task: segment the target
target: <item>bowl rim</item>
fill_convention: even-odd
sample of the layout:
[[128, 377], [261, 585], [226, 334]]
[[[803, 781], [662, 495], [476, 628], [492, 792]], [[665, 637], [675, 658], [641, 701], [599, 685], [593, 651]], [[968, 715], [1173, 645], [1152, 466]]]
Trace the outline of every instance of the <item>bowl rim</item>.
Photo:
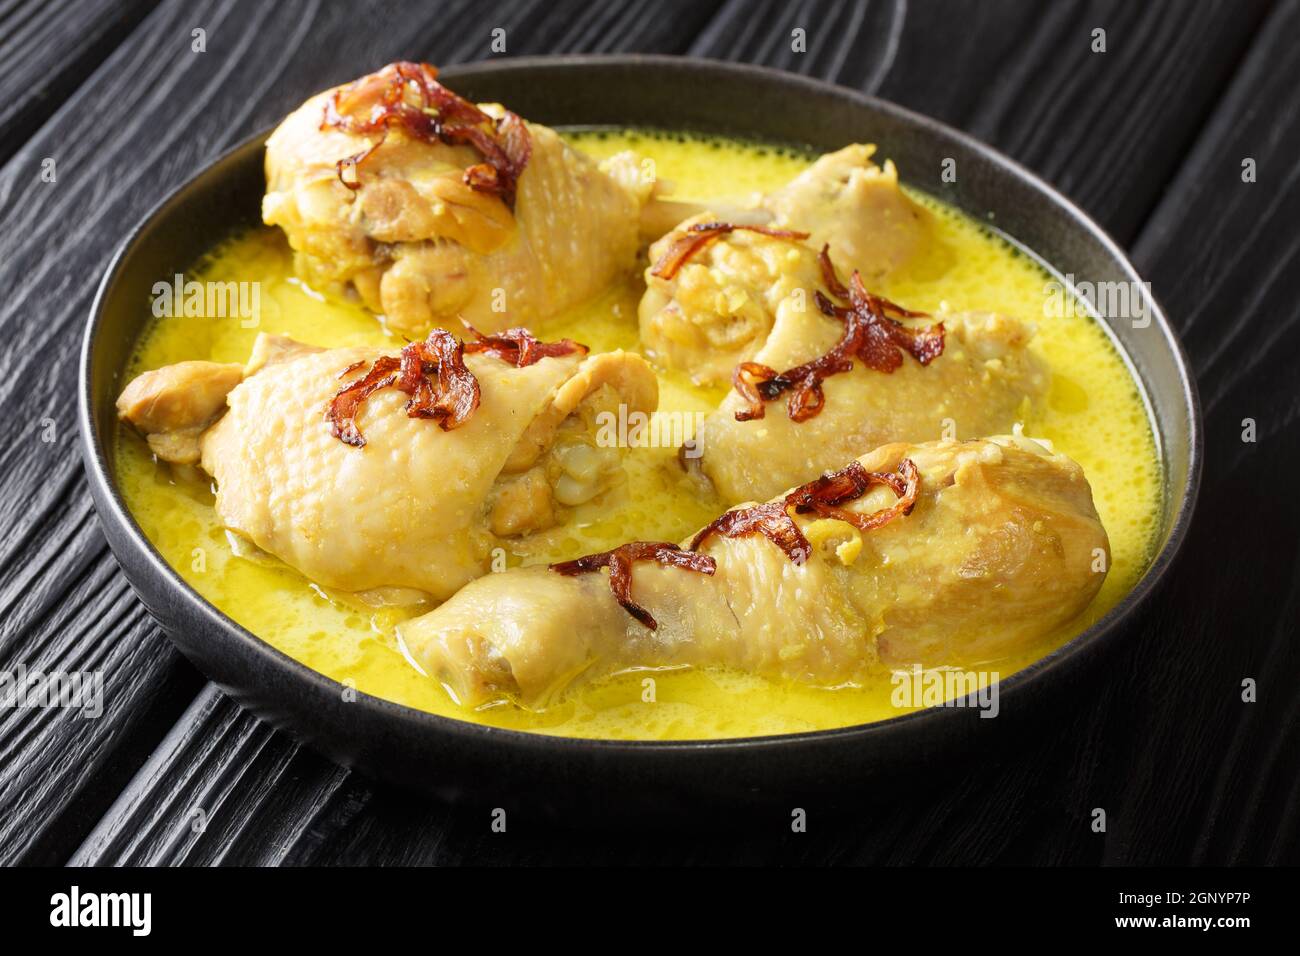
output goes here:
[[[1095, 654], [1114, 637], [1121, 623], [1161, 582], [1185, 542], [1200, 488], [1204, 453], [1199, 393], [1188, 357], [1159, 303], [1118, 243], [1080, 208], [1035, 173], [972, 136], [925, 115], [847, 87], [775, 68], [703, 58], [662, 54], [587, 54], [521, 57], [450, 65], [440, 70], [441, 77], [453, 81], [483, 74], [556, 68], [619, 67], [693, 70], [703, 75], [722, 74], [763, 84], [782, 84], [823, 96], [833, 96], [957, 143], [997, 169], [998, 174], [1019, 179], [1064, 212], [1145, 291], [1152, 319], [1174, 360], [1189, 424], [1187, 485], [1176, 505], [1167, 535], [1138, 581], [1108, 612], [1063, 645], [997, 682], [999, 698], [1041, 683], [1048, 675]], [[108, 262], [93, 301], [83, 337], [78, 370], [78, 417], [84, 466], [101, 521], [110, 523], [189, 611], [292, 682], [306, 682], [314, 692], [338, 698], [346, 685], [305, 665], [243, 627], [203, 597], [170, 566], [139, 526], [110, 475], [105, 437], [99, 434], [91, 404], [92, 358], [108, 299], [123, 264], [133, 255], [147, 228], [182, 202], [186, 189], [210, 170], [267, 138], [270, 128], [248, 136], [209, 161], [166, 194], [128, 231]], [[433, 734], [519, 747], [637, 756], [732, 750], [772, 750], [893, 735], [905, 728], [920, 732], [942, 721], [956, 720], [967, 708], [950, 706], [930, 707], [869, 723], [793, 733], [713, 739], [635, 740], [571, 737], [498, 727], [433, 713], [354, 689], [356, 704], [374, 711], [380, 719]], [[1121, 347], [1121, 356], [1146, 392], [1146, 383]], [[1169, 468], [1158, 427], [1154, 428], [1164, 473]], [[1115, 338], [1109, 324], [1101, 319], [1108, 337]]]

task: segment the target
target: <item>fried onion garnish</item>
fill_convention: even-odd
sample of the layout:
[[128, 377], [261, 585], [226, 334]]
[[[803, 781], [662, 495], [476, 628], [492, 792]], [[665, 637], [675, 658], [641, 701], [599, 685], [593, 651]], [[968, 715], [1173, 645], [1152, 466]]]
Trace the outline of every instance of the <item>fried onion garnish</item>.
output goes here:
[[498, 119], [480, 110], [477, 106], [437, 82], [438, 69], [428, 64], [398, 61], [335, 91], [326, 101], [321, 126], [354, 134], [375, 137], [367, 149], [336, 162], [338, 179], [351, 190], [360, 188], [359, 171], [362, 164], [382, 145], [393, 128], [423, 142], [472, 146], [484, 161], [466, 168], [462, 177], [466, 185], [477, 191], [497, 195], [513, 209], [518, 182], [531, 154], [531, 138], [523, 119], [508, 110]]
[[[919, 496], [920, 476], [914, 462], [905, 458], [900, 461], [895, 472], [869, 472], [857, 460], [837, 472], [826, 474], [793, 490], [781, 499], [727, 512], [701, 530], [692, 541], [690, 551], [697, 551], [712, 535], [733, 538], [760, 533], [782, 550], [790, 560], [801, 564], [811, 556], [812, 547], [791, 515], [791, 510], [800, 514], [812, 512], [824, 517], [844, 521], [865, 532], [881, 527], [897, 518], [911, 513]], [[876, 486], [889, 487], [899, 499], [892, 505], [867, 515], [844, 510], [843, 505], [860, 497]]]
[[619, 604], [633, 617], [650, 630], [656, 630], [659, 624], [646, 609], [633, 601], [631, 594], [633, 561], [652, 560], [664, 567], [673, 566], [709, 575], [716, 572], [716, 561], [711, 557], [685, 550], [671, 543], [638, 541], [627, 543], [608, 551], [550, 565], [550, 569], [567, 576], [598, 571], [608, 567], [610, 588]]

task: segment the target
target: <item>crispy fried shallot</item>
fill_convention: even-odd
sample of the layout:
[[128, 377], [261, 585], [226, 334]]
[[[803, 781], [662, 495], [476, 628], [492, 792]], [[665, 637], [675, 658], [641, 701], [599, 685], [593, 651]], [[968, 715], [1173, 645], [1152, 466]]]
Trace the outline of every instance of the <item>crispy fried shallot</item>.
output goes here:
[[[910, 514], [916, 503], [920, 485], [919, 471], [910, 459], [901, 459], [897, 472], [883, 473], [869, 472], [856, 460], [840, 471], [826, 474], [792, 491], [782, 499], [727, 512], [699, 532], [691, 543], [690, 550], [695, 552], [713, 534], [731, 538], [757, 533], [767, 537], [795, 563], [801, 564], [811, 556], [812, 547], [790, 514], [790, 508], [800, 514], [812, 512], [824, 517], [844, 521], [863, 531], [881, 527], [900, 516]], [[899, 498], [893, 505], [867, 515], [843, 510], [840, 506], [858, 498], [877, 485], [890, 488]]]
[[[331, 427], [331, 434], [346, 444], [362, 448], [367, 442], [356, 424], [355, 418], [361, 406], [372, 392], [396, 384], [397, 377], [394, 373], [401, 363], [396, 357], [382, 355], [362, 377], [340, 388], [327, 407], [326, 417]], [[340, 378], [354, 371], [366, 363], [357, 361], [340, 372]]]
[[325, 103], [321, 128], [336, 128], [352, 134], [374, 137], [369, 147], [336, 163], [339, 180], [351, 190], [359, 189], [359, 166], [381, 146], [394, 126], [419, 141], [473, 146], [484, 161], [466, 168], [462, 180], [473, 190], [496, 195], [513, 209], [518, 180], [531, 155], [531, 139], [523, 119], [508, 110], [498, 120], [437, 82], [438, 69], [428, 64], [398, 61], [333, 93]]
[[[812, 512], [822, 517], [845, 521], [863, 532], [878, 528], [899, 517], [910, 514], [916, 503], [920, 486], [920, 476], [917, 468], [911, 459], [904, 458], [899, 463], [897, 472], [868, 472], [860, 462], [854, 461], [838, 472], [828, 473], [790, 493], [784, 500], [800, 514]], [[899, 499], [892, 505], [867, 515], [843, 510], [840, 506], [860, 497], [876, 486], [887, 486]]]
[[490, 354], [519, 368], [530, 366], [543, 358], [577, 353], [587, 355], [588, 347], [571, 339], [564, 339], [554, 342], [543, 342], [534, 337], [527, 329], [520, 327], [507, 329], [487, 336], [465, 322], [467, 330], [475, 337], [475, 341], [465, 342], [465, 353], [485, 353]]
[[787, 502], [783, 499], [726, 512], [701, 530], [692, 541], [691, 549], [696, 550], [711, 536], [715, 534], [730, 538], [742, 537], [751, 534], [761, 534], [775, 544], [795, 563], [802, 564], [811, 556], [811, 546], [789, 514]]
[[692, 225], [670, 243], [668, 248], [655, 264], [651, 271], [652, 276], [670, 281], [690, 259], [709, 244], [722, 236], [737, 230], [749, 231], [773, 237], [795, 241], [808, 239], [809, 233], [754, 225], [742, 225], [723, 222], [704, 222]]
[[465, 423], [480, 403], [480, 389], [477, 380], [464, 363], [464, 348], [461, 342], [445, 330], [435, 328], [423, 342], [408, 343], [401, 351], [400, 377], [395, 386], [412, 397], [405, 406], [409, 418], [434, 418], [444, 430], [451, 430]]
[[[434, 329], [426, 340], [409, 344], [402, 348], [400, 357], [380, 356], [364, 375], [340, 388], [327, 407], [326, 414], [333, 435], [348, 445], [361, 448], [367, 443], [356, 423], [356, 415], [371, 393], [387, 387], [395, 387], [411, 396], [405, 407], [409, 418], [434, 418], [445, 431], [456, 428], [467, 420], [479, 404], [480, 392], [477, 380], [464, 364], [462, 344], [446, 330]], [[340, 377], [350, 374], [366, 364], [358, 361], [341, 371]]]
[[608, 567], [610, 588], [619, 604], [638, 621], [650, 630], [657, 630], [657, 622], [647, 610], [633, 601], [631, 596], [632, 562], [640, 560], [652, 560], [663, 566], [673, 566], [709, 575], [715, 574], [716, 562], [712, 557], [683, 550], [672, 543], [639, 541], [624, 544], [612, 550], [550, 565], [550, 569], [564, 575], [574, 575], [593, 572]]
[[[542, 342], [520, 327], [485, 336], [466, 324], [476, 341], [463, 343], [446, 330], [434, 329], [424, 341], [410, 343], [402, 348], [399, 357], [380, 356], [363, 376], [341, 387], [325, 409], [332, 434], [346, 444], [361, 448], [367, 443], [356, 424], [355, 417], [370, 393], [393, 386], [411, 397], [404, 407], [409, 417], [435, 419], [445, 431], [464, 425], [480, 402], [480, 384], [464, 362], [465, 353], [485, 353], [522, 369], [544, 358], [588, 351], [585, 345], [566, 339], [555, 342]], [[365, 361], [357, 361], [344, 368], [337, 377], [343, 378], [367, 365]]]
[[838, 318], [845, 326], [840, 340], [822, 356], [783, 372], [757, 362], [741, 362], [733, 372], [733, 385], [747, 405], [734, 413], [738, 422], [765, 418], [765, 404], [788, 392], [787, 411], [792, 421], [803, 422], [820, 413], [825, 403], [822, 383], [828, 377], [852, 370], [855, 358], [868, 368], [890, 374], [903, 364], [902, 352], [910, 354], [920, 365], [927, 365], [944, 351], [944, 327], [942, 323], [920, 329], [907, 328], [898, 319], [924, 317], [926, 313], [909, 310], [867, 291], [858, 272], [854, 271], [847, 289], [838, 278], [825, 245], [818, 256], [824, 282], [831, 295], [850, 304], [839, 306], [819, 290], [815, 297], [820, 311], [829, 317]]

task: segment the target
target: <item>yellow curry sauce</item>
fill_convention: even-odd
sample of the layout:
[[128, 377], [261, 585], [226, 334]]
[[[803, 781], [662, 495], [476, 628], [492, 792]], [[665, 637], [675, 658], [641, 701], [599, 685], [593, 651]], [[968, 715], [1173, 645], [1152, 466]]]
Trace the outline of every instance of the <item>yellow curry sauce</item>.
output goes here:
[[[420, 610], [363, 607], [345, 595], [326, 592], [278, 562], [236, 557], [215, 514], [208, 479], [179, 473], [152, 459], [143, 440], [123, 426], [116, 447], [119, 481], [132, 514], [168, 562], [202, 595], [248, 629], [293, 658], [358, 690], [432, 712], [504, 727], [571, 736], [649, 739], [700, 739], [786, 733], [858, 724], [898, 716], [887, 671], [866, 687], [823, 690], [717, 670], [656, 671], [653, 701], [642, 700], [644, 673], [629, 673], [579, 689], [543, 714], [504, 704], [473, 713], [457, 706], [439, 684], [419, 674], [396, 645], [394, 625]], [[1053, 383], [1046, 403], [1024, 422], [1025, 434], [1046, 440], [1082, 464], [1112, 546], [1112, 566], [1100, 593], [1081, 617], [1019, 657], [978, 663], [1004, 677], [1048, 653], [1096, 620], [1132, 587], [1148, 563], [1160, 502], [1159, 462], [1146, 409], [1129, 371], [1100, 325], [1082, 314], [1059, 317], [1045, 309], [1051, 276], [1037, 261], [962, 215], [914, 193], [936, 213], [938, 243], [929, 256], [875, 290], [912, 309], [995, 310], [1029, 321], [1038, 329], [1032, 347], [1052, 365]], [[268, 228], [223, 243], [186, 278], [260, 282], [260, 324], [244, 329], [238, 318], [166, 317], [152, 321], [126, 376], [188, 359], [245, 362], [258, 331], [278, 332], [328, 348], [368, 343], [400, 347], [359, 305], [324, 299], [293, 277], [288, 246], [279, 232]], [[627, 486], [577, 510], [568, 524], [524, 541], [504, 560], [509, 565], [567, 559], [636, 539], [681, 540], [725, 509], [683, 478], [673, 448], [637, 448], [629, 456]], [[779, 186], [806, 167], [809, 157], [792, 151], [730, 141], [645, 131], [598, 130], [567, 133], [571, 143], [600, 159], [628, 147], [655, 160], [657, 175], [674, 183], [676, 198], [732, 197], [737, 200]], [[597, 351], [638, 348], [637, 307], [642, 287], [640, 274], [598, 300], [535, 331], [543, 338], [573, 337]], [[716, 406], [724, 390], [696, 388], [680, 375], [661, 373], [661, 411], [707, 412]]]

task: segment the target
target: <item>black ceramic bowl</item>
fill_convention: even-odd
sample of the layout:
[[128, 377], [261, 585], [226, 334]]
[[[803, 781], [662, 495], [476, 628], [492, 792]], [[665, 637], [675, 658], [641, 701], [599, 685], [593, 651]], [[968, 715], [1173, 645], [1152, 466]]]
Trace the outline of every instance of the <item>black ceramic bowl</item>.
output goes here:
[[[958, 752], [979, 753], [1005, 725], [1023, 715], [1042, 716], [1147, 598], [1181, 545], [1196, 496], [1202, 454], [1197, 399], [1184, 356], [1156, 303], [1148, 301], [1149, 327], [1114, 322], [1110, 331], [1131, 362], [1149, 400], [1163, 462], [1164, 498], [1157, 553], [1142, 580], [1118, 606], [1071, 643], [1000, 684], [1000, 720], [978, 720], [973, 709], [936, 708], [861, 727], [783, 736], [698, 742], [613, 742], [557, 738], [503, 730], [432, 715], [364, 695], [345, 702], [342, 686], [291, 659], [227, 618], [182, 581], [146, 539], [119, 495], [110, 452], [115, 425], [114, 403], [130, 353], [146, 321], [151, 284], [187, 267], [218, 238], [259, 218], [263, 134], [231, 150], [160, 204], [125, 240], [100, 286], [85, 337], [80, 380], [80, 418], [89, 483], [111, 547], [140, 597], [186, 656], [242, 705], [335, 759], [384, 780], [444, 796], [472, 792], [502, 806], [527, 797], [531, 806], [679, 808], [855, 794], [870, 781], [905, 780]], [[443, 77], [454, 90], [474, 100], [506, 102], [522, 116], [551, 125], [640, 125], [722, 132], [831, 150], [854, 141], [876, 142], [912, 183], [1002, 231], [1066, 273], [1095, 282], [1137, 282], [1136, 273], [1113, 242], [1073, 205], [1030, 173], [961, 133], [887, 103], [823, 83], [758, 68], [665, 57], [625, 56], [511, 60], [447, 69]], [[956, 160], [956, 182], [941, 182], [944, 160]]]

